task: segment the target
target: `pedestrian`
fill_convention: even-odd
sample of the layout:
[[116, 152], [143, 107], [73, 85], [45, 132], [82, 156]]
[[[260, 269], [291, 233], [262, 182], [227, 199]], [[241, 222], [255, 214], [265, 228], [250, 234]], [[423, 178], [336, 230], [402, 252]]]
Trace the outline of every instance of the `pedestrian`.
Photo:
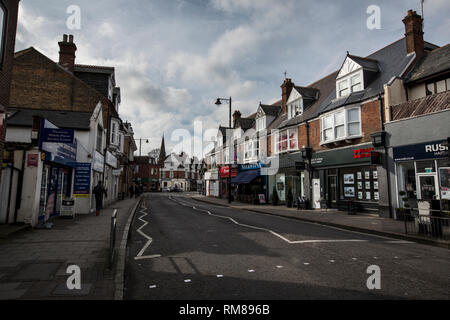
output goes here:
[[132, 183], [129, 188], [130, 196], [130, 198], [133, 198], [134, 196], [134, 186]]
[[100, 211], [103, 207], [103, 196], [104, 194], [106, 198], [107, 196], [107, 191], [103, 186], [101, 181], [99, 181], [97, 185], [93, 190], [93, 193], [95, 197], [96, 207], [96, 216], [99, 216], [100, 212]]

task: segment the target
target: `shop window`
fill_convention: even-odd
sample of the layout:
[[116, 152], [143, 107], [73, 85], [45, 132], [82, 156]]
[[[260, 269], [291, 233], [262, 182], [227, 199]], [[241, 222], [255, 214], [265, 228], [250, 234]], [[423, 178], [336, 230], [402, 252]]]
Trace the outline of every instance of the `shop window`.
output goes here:
[[[417, 207], [416, 176], [414, 162], [406, 162], [398, 164], [398, 189], [399, 207], [404, 207], [405, 202], [402, 198], [408, 198], [408, 202], [411, 207], [415, 208]], [[406, 193], [406, 195], [402, 196], [400, 194], [402, 191]]]
[[101, 153], [102, 153], [102, 149], [103, 135], [103, 128], [99, 125], [98, 125], [97, 129], [97, 133], [96, 150]]
[[417, 161], [416, 163], [417, 169], [417, 173], [435, 173], [436, 171], [435, 165], [435, 161], [433, 160], [429, 161]]

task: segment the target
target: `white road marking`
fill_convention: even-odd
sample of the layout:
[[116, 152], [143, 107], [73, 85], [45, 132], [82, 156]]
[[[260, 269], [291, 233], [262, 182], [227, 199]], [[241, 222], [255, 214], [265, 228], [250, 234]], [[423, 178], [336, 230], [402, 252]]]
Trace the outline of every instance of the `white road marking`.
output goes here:
[[156, 288], [158, 286], [154, 285], [150, 285], [149, 288], [152, 289]]
[[352, 258], [352, 260], [357, 261], [355, 260], [359, 260], [356, 258]]
[[284, 267], [282, 266], [276, 266], [276, 268], [281, 269]]
[[[268, 232], [286, 242], [289, 244], [297, 244], [320, 243], [332, 243], [355, 242], [369, 242], [369, 240], [353, 239], [328, 240], [316, 239], [318, 240], [306, 240], [294, 241], [290, 240], [276, 232], [272, 230], [265, 228], [258, 227], [240, 223], [230, 217], [214, 214], [209, 211], [205, 209], [199, 209], [194, 206], [189, 206], [190, 207], [197, 211], [201, 211], [207, 213], [208, 215], [229, 220], [235, 224], [241, 226], [257, 230], [264, 231]], [[323, 226], [343, 231], [355, 233], [367, 236], [367, 235], [360, 232], [340, 229], [336, 227], [328, 226]], [[172, 198], [170, 199], [174, 201], [183, 206], [188, 206], [184, 204], [183, 205], [182, 201], [176, 200]], [[387, 239], [391, 239], [391, 238], [375, 235], [370, 235], [370, 236]], [[397, 243], [401, 240], [391, 240], [385, 243]], [[302, 222], [315, 224], [316, 223], [302, 221]], [[287, 219], [287, 218], [276, 216], [273, 217], [277, 217]]]
[[306, 263], [308, 262], [304, 263], [304, 265], [310, 265], [310, 263]]
[[146, 250], [151, 244], [153, 241], [153, 239], [142, 231], [143, 228], [148, 225], [148, 222], [142, 219], [143, 218], [149, 214], [146, 212], [147, 208], [143, 205], [141, 208], [140, 213], [144, 214], [140, 217], [138, 219], [143, 222], [143, 224], [139, 229], [138, 227], [137, 232], [143, 236], [147, 241], [143, 248], [140, 251], [134, 259], [136, 260], [151, 259], [161, 257], [161, 255], [157, 255], [143, 256], [143, 255]]
[[335, 260], [329, 260], [329, 262], [334, 263], [335, 263]]
[[191, 279], [187, 279], [183, 281], [186, 283], [190, 283], [191, 281]]
[[223, 278], [223, 275], [217, 275], [217, 278]]

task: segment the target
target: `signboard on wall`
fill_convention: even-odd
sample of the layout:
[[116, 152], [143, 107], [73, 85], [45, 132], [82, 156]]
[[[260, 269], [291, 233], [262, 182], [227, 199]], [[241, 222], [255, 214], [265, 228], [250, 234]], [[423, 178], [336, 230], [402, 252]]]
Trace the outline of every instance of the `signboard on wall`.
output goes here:
[[362, 165], [366, 164], [370, 165], [371, 161], [371, 153], [373, 150], [372, 144], [355, 147], [345, 148], [340, 148], [333, 150], [313, 153], [311, 161], [311, 165], [314, 167], [325, 167], [329, 166], [350, 165], [354, 164], [357, 165]]
[[98, 172], [103, 173], [104, 169], [104, 156], [97, 151], [95, 151], [93, 162], [93, 170], [97, 171]]
[[[73, 138], [74, 130], [63, 130], [65, 134], [59, 133], [60, 129], [47, 120], [43, 119], [41, 127], [41, 132], [39, 144], [41, 150], [45, 151], [45, 160], [66, 165], [71, 162], [76, 162], [77, 144], [76, 140]], [[49, 136], [49, 132], [54, 132], [54, 135]], [[60, 142], [63, 141], [70, 141], [71, 142]], [[68, 139], [72, 136], [72, 140]]]
[[438, 141], [435, 141], [404, 146], [398, 147], [393, 148], [393, 153], [394, 161], [401, 161], [424, 160], [431, 159], [444, 158], [448, 157], [448, 148], [446, 140], [442, 140]]
[[90, 193], [91, 181], [91, 163], [74, 163], [73, 166], [75, 168], [74, 179], [74, 189], [73, 193], [75, 198], [89, 198]]

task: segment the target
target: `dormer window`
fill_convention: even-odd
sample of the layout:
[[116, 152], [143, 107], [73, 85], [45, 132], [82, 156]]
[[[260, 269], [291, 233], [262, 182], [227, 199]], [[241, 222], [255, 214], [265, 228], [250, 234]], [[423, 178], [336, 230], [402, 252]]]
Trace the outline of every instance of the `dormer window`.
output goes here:
[[266, 129], [266, 118], [267, 120], [266, 116], [263, 116], [263, 117], [256, 119], [256, 131], [261, 131], [265, 129]]
[[365, 89], [366, 82], [370, 82], [379, 71], [378, 62], [375, 60], [368, 58], [364, 58], [348, 54], [341, 68], [336, 80], [336, 97], [339, 98], [347, 96], [355, 92], [360, 91]]
[[303, 99], [299, 98], [301, 99], [298, 99], [289, 104], [288, 105], [288, 115], [289, 119], [299, 116], [303, 114]]

